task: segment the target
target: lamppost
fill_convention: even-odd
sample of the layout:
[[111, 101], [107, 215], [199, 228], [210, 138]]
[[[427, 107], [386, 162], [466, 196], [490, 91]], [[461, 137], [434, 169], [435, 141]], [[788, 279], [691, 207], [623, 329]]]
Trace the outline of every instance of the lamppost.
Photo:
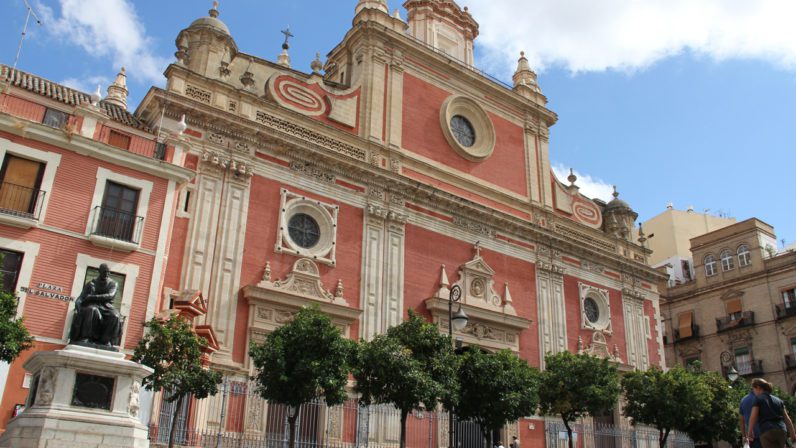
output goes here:
[[[468, 317], [460, 304], [455, 314], [453, 311], [453, 303], [461, 300], [462, 291], [460, 285], [454, 285], [451, 289], [449, 294], [448, 315], [448, 328], [452, 346], [455, 348], [453, 336], [453, 330], [456, 329], [458, 331], [463, 329], [468, 324]], [[452, 407], [449, 411], [449, 448], [454, 448], [454, 413]]]

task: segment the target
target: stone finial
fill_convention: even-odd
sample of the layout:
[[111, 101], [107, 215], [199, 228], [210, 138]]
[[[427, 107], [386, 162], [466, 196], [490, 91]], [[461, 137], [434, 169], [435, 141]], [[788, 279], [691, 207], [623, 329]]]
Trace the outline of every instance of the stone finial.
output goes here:
[[337, 283], [334, 295], [335, 299], [339, 299], [343, 297], [344, 288], [343, 287], [343, 283], [341, 279], [338, 279], [338, 283]]
[[396, 8], [393, 13], [393, 18], [395, 19], [402, 20], [401, 13], [400, 15], [400, 10]]
[[518, 60], [518, 66], [513, 76], [514, 90], [526, 97], [531, 97], [536, 94], [541, 94], [542, 92], [538, 84], [536, 73], [532, 70], [523, 50]]
[[448, 299], [450, 291], [450, 283], [446, 271], [446, 266], [442, 264], [441, 268], [441, 272], [440, 276], [439, 287], [436, 297], [443, 299]]
[[212, 9], [209, 10], [209, 16], [215, 18], [217, 18], [219, 14], [218, 8], [219, 4], [218, 0], [214, 0], [213, 3]]
[[294, 37], [294, 35], [290, 32], [290, 28], [288, 27], [280, 32], [286, 37], [282, 46], [282, 51], [279, 55], [277, 59], [277, 63], [285, 67], [290, 68], [291, 66], [291, 60], [288, 52], [289, 48], [289, 38]]
[[126, 71], [124, 67], [122, 67], [112, 84], [110, 84], [107, 90], [107, 95], [104, 101], [127, 109], [127, 102], [128, 90], [126, 86]]
[[513, 304], [513, 300], [510, 293], [509, 286], [508, 282], [505, 283], [504, 300], [504, 304], [509, 305]]
[[583, 336], [578, 336], [577, 347], [578, 353], [580, 353], [583, 351], [584, 347], [584, 343], [582, 337]]
[[183, 135], [183, 133], [187, 130], [188, 126], [186, 120], [186, 115], [182, 114], [180, 121], [179, 123], [178, 121], [177, 127], [178, 135]]
[[320, 58], [320, 54], [321, 53], [317, 52], [316, 53], [315, 59], [311, 62], [311, 67], [313, 74], [320, 74], [320, 73], [323, 68], [323, 64]]
[[574, 169], [570, 168], [570, 172], [568, 178], [567, 176], [567, 180], [570, 182], [570, 186], [575, 186], [575, 182], [577, 181], [577, 177], [574, 173]]
[[613, 192], [612, 194], [613, 198], [617, 199], [619, 196], [619, 194], [617, 190], [617, 186], [615, 185], [613, 185]]
[[100, 84], [98, 84], [96, 90], [90, 97], [91, 105], [97, 107], [99, 104], [99, 102], [102, 98], [101, 92], [101, 88]]

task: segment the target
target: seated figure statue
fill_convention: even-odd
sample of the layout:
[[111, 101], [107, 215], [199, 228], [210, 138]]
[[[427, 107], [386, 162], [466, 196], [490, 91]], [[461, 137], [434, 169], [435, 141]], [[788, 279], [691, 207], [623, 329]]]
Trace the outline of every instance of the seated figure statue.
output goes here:
[[96, 345], [108, 347], [119, 344], [121, 335], [121, 316], [112, 304], [118, 287], [116, 282], [109, 277], [110, 272], [108, 266], [104, 263], [99, 266], [99, 276], [84, 285], [82, 292], [76, 301], [74, 316], [70, 332], [70, 344], [87, 345]]

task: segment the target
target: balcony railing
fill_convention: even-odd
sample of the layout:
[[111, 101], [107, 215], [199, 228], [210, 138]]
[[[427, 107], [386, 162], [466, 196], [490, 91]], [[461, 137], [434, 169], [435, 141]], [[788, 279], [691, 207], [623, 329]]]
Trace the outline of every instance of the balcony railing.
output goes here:
[[796, 316], [796, 303], [789, 302], [782, 304], [776, 305], [776, 319], [783, 319], [792, 316]]
[[41, 207], [44, 201], [45, 193], [44, 191], [14, 184], [6, 182], [0, 182], [0, 213], [28, 219], [38, 220], [41, 212]]
[[750, 311], [746, 311], [744, 312], [735, 314], [716, 319], [717, 332], [727, 331], [733, 329], [754, 325], [754, 312]]
[[785, 358], [785, 362], [786, 370], [791, 370], [796, 369], [796, 356], [792, 355], [785, 355], [784, 358]]
[[691, 335], [687, 335], [681, 336], [679, 328], [674, 330], [674, 343], [679, 342], [691, 339], [692, 338], [699, 338], [699, 325], [692, 325], [691, 330]]
[[98, 206], [93, 209], [92, 227], [92, 231], [91, 235], [134, 244], [140, 244], [140, 238], [142, 230], [143, 217], [111, 208]]
[[743, 361], [737, 361], [735, 366], [737, 371], [739, 375], [744, 376], [761, 375], [764, 373], [762, 365], [762, 360], [754, 359]]

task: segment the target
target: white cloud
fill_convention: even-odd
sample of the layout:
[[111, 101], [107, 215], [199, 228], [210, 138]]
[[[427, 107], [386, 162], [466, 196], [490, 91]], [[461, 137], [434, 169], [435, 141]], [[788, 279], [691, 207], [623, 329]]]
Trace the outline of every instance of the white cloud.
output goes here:
[[105, 96], [105, 91], [102, 87], [109, 85], [111, 81], [108, 77], [102, 76], [90, 76], [82, 78], [66, 78], [58, 83], [85, 93], [92, 93], [96, 91], [97, 85], [101, 86], [101, 94]]
[[482, 45], [479, 56], [482, 65], [504, 74], [515, 69], [519, 52], [523, 50], [534, 68], [541, 71], [550, 66], [562, 66], [574, 72], [613, 69], [630, 71], [644, 68], [665, 57], [689, 51], [719, 60], [731, 58], [756, 58], [766, 60], [786, 69], [796, 69], [796, 2], [790, 0], [537, 0], [464, 0], [480, 26], [480, 35], [476, 41]]
[[111, 58], [113, 65], [112, 71], [114, 75], [122, 65], [128, 68], [128, 76], [143, 81], [160, 83], [163, 79], [162, 73], [169, 60], [151, 53], [152, 39], [147, 36], [144, 25], [139, 19], [134, 7], [129, 0], [58, 0], [61, 8], [60, 16], [56, 15], [52, 9], [42, 4], [38, 5], [43, 17], [44, 26], [56, 37], [79, 46], [92, 56], [100, 58]]
[[[574, 169], [574, 174], [578, 177], [575, 183], [580, 189], [580, 193], [590, 198], [597, 198], [607, 202], [612, 199], [613, 187], [612, 185], [600, 179], [594, 178], [588, 174], [584, 174]], [[569, 176], [569, 169], [562, 164], [557, 163], [552, 166], [553, 171], [556, 177], [566, 185], [570, 185], [566, 178]]]

